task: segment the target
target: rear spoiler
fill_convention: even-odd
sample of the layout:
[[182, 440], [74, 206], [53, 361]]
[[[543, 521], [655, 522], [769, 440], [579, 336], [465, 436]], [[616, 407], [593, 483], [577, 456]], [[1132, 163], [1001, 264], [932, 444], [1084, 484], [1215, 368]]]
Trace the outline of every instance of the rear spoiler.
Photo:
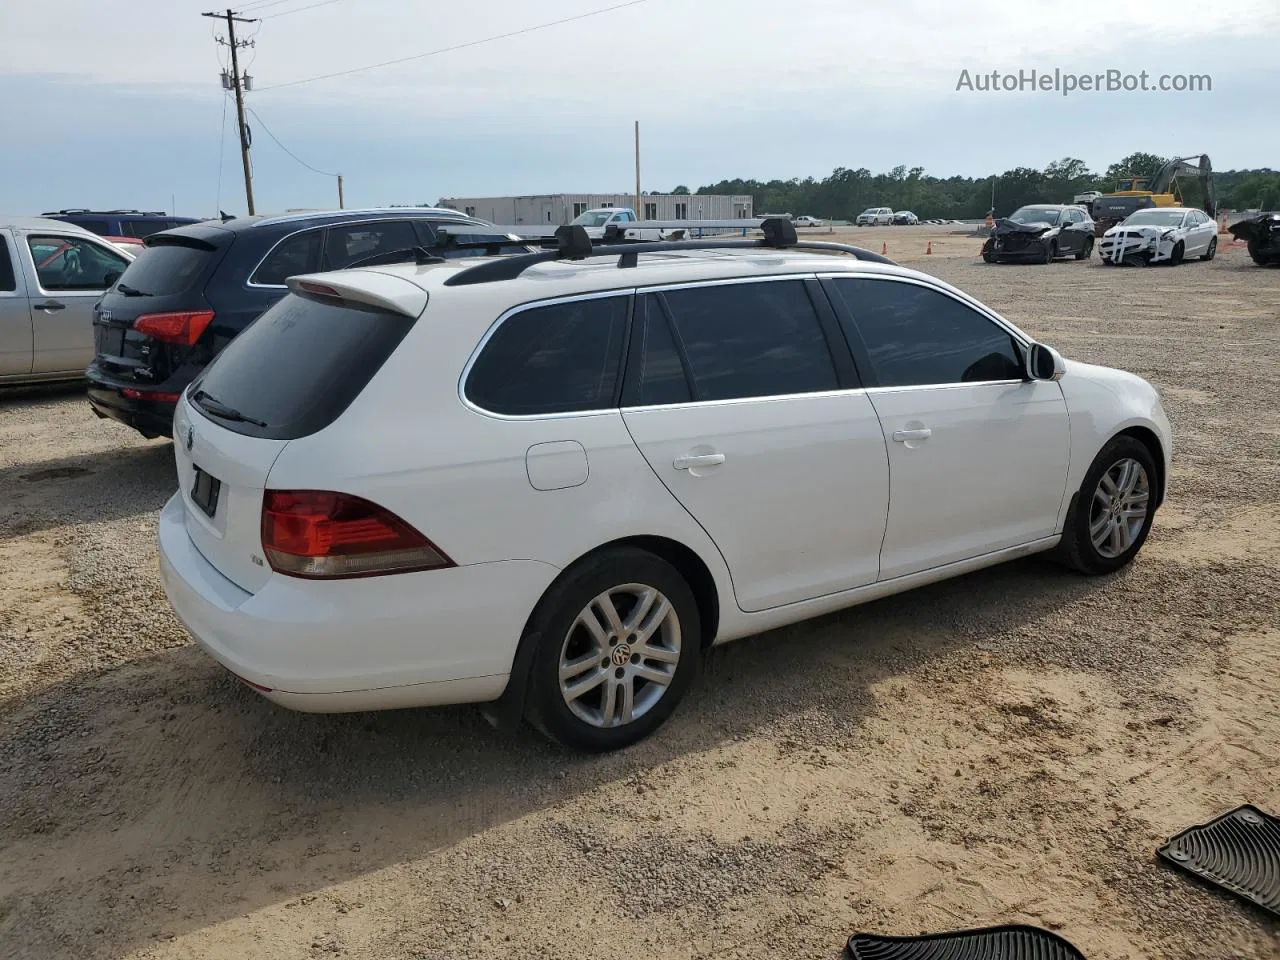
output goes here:
[[351, 303], [413, 318], [420, 316], [427, 305], [428, 293], [423, 288], [404, 278], [371, 270], [358, 270], [344, 276], [343, 272], [294, 276], [287, 278], [286, 284], [292, 293], [301, 297], [327, 303]]

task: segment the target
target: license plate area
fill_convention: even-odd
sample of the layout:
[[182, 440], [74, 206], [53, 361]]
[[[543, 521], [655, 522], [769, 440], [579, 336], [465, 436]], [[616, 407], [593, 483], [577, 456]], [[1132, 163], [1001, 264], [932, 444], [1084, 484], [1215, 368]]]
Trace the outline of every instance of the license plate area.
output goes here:
[[220, 481], [198, 467], [193, 466], [194, 477], [191, 490], [191, 498], [193, 503], [204, 513], [211, 518], [216, 514], [221, 485]]
[[95, 351], [99, 356], [116, 357], [122, 356], [126, 332], [125, 328], [99, 323], [95, 327]]

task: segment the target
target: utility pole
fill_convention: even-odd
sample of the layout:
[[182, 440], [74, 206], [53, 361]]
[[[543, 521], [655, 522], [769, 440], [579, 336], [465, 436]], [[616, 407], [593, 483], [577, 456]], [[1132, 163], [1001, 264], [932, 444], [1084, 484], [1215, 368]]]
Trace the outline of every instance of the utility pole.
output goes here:
[[645, 211], [643, 206], [641, 188], [640, 165], [640, 144], [639, 121], [635, 120], [635, 168], [636, 182], [635, 186], [636, 198], [636, 217], [641, 220], [645, 219]]
[[257, 20], [237, 16], [230, 7], [223, 13], [205, 12], [202, 16], [226, 21], [231, 61], [231, 83], [235, 96], [248, 214], [254, 216], [255, 210], [249, 154], [250, 147], [245, 117], [243, 96], [244, 84], [238, 67], [238, 48], [251, 45], [253, 41], [236, 41], [234, 27], [235, 23], [251, 23]]
[[337, 174], [337, 182], [339, 206], [340, 209], [344, 209], [343, 182], [343, 178], [341, 174]]

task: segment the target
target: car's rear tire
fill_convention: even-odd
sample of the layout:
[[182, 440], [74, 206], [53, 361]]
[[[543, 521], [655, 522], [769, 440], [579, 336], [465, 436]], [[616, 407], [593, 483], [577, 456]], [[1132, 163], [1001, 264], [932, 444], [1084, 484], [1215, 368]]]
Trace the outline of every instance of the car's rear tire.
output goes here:
[[1078, 261], [1090, 258], [1092, 254], [1094, 246], [1094, 241], [1092, 237], [1087, 237], [1080, 252], [1075, 255], [1075, 259]]
[[1211, 261], [1215, 258], [1218, 240], [1215, 235], [1211, 240], [1205, 252], [1200, 258], [1201, 261]]
[[701, 626], [698, 607], [690, 586], [673, 566], [647, 551], [627, 547], [604, 550], [573, 567], [544, 597], [529, 624], [529, 632], [539, 639], [530, 663], [525, 718], [546, 736], [572, 748], [596, 752], [624, 748], [648, 736], [670, 717], [700, 669], [702, 653]]
[[1112, 439], [1098, 454], [1085, 476], [1069, 515], [1057, 555], [1067, 565], [1085, 574], [1096, 575], [1113, 572], [1131, 562], [1146, 541], [1154, 518], [1158, 479], [1157, 467], [1148, 448], [1134, 437], [1123, 435]]

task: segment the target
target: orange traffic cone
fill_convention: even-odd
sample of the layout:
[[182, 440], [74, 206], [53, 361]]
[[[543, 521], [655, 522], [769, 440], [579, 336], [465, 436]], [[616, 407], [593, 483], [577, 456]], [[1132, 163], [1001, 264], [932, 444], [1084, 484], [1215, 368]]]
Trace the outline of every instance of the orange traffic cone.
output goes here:
[[887, 242], [882, 242], [882, 255], [887, 255]]
[[927, 245], [926, 255], [932, 255], [932, 244], [930, 240]]

